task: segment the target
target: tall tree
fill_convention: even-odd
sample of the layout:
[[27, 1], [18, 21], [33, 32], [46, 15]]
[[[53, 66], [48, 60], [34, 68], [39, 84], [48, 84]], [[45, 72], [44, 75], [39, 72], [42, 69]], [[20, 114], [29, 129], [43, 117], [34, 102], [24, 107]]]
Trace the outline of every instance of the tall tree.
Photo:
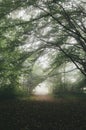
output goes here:
[[[24, 1], [16, 0], [4, 0], [0, 2], [0, 36], [1, 34], [0, 43], [0, 75], [0, 84], [1, 86], [10, 84], [15, 86], [17, 82], [18, 78], [21, 73], [25, 71], [26, 72], [25, 66], [23, 65], [28, 58], [29, 58], [29, 67], [33, 66], [33, 64], [43, 52], [47, 52], [48, 48], [54, 49], [56, 53], [55, 58], [54, 58], [56, 66], [60, 65], [64, 63], [64, 61], [74, 63], [77, 69], [79, 69], [86, 77], [86, 25], [85, 21], [86, 17], [85, 3], [81, 2], [83, 3], [78, 4], [76, 0], [72, 2], [72, 0], [70, 2], [66, 0], [57, 0], [59, 1], [53, 0], [41, 0], [43, 1], [35, 0], [28, 0]], [[63, 57], [62, 60], [58, 59], [62, 57]]]
[[[21, 11], [21, 7], [22, 8], [24, 7], [26, 3], [23, 2], [18, 0], [2, 0], [4, 1], [0, 1], [0, 37], [1, 35], [0, 40], [0, 88], [4, 90], [5, 89], [7, 90], [5, 91], [12, 89], [14, 90], [18, 85], [19, 81], [19, 77], [22, 73], [26, 72], [23, 65], [26, 59], [31, 56], [35, 52], [32, 50], [27, 52], [24, 46], [26, 44], [25, 39], [26, 41], [26, 36], [25, 34], [28, 28], [29, 31], [31, 27], [32, 27], [30, 23], [30, 26], [29, 24], [25, 26], [24, 22], [21, 18], [14, 16], [14, 12]], [[33, 60], [34, 60], [37, 58], [35, 57]], [[29, 71], [29, 69], [26, 70]], [[32, 65], [31, 63], [30, 66]], [[31, 60], [32, 62], [32, 59]]]
[[[67, 60], [67, 61], [72, 62], [74, 63], [78, 70], [79, 69], [86, 77], [86, 22], [85, 24], [86, 14], [85, 5], [86, 3], [84, 3], [84, 7], [80, 1], [78, 5], [77, 1], [70, 1], [70, 2], [65, 0], [63, 1], [50, 0], [48, 1], [36, 1], [33, 8], [39, 9], [38, 10], [39, 12], [36, 18], [34, 18], [38, 20], [37, 21], [33, 21], [33, 25], [34, 23], [36, 25], [35, 32], [36, 37], [47, 47], [45, 48], [54, 48], [64, 54]], [[57, 55], [58, 57], [58, 52]]]

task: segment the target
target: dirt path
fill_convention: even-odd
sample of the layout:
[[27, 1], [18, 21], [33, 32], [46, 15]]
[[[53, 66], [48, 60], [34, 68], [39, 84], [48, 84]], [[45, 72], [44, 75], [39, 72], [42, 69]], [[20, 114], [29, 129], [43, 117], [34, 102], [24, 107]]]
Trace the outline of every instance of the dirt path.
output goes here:
[[56, 100], [54, 97], [47, 95], [34, 95], [31, 99], [33, 100], [40, 101], [53, 102], [57, 101]]
[[86, 102], [78, 101], [80, 102], [74, 101], [76, 102], [70, 102], [69, 100], [65, 101], [67, 100], [61, 98], [55, 99], [55, 98], [48, 95], [39, 95], [35, 96], [32, 96], [30, 101], [28, 98], [24, 100], [4, 100], [0, 102], [0, 130], [38, 130], [86, 130]]

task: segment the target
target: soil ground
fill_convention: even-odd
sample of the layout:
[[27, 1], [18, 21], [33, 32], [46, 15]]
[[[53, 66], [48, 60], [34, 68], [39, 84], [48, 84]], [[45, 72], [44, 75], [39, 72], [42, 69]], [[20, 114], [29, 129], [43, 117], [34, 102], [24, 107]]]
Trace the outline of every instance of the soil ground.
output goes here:
[[6, 100], [0, 101], [0, 130], [86, 130], [86, 101], [84, 100], [68, 100], [60, 98], [58, 99], [53, 98], [55, 97], [47, 96], [42, 96], [38, 95], [40, 96], [34, 96], [29, 99], [19, 100]]

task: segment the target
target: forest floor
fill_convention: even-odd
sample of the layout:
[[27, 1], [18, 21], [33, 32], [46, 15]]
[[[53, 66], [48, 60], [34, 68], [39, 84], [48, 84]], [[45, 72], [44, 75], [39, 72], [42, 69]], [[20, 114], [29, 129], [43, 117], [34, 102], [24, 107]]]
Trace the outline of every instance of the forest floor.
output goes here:
[[54, 97], [46, 96], [33, 96], [29, 99], [17, 100], [4, 100], [0, 101], [0, 130], [86, 130], [86, 100], [81, 100], [77, 99], [69, 100], [61, 98], [55, 99]]

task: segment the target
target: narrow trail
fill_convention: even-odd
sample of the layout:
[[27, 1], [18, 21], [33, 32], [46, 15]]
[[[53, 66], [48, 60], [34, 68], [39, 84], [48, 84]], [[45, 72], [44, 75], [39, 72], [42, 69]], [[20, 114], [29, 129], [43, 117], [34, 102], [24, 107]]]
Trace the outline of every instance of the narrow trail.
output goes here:
[[4, 100], [0, 102], [0, 130], [39, 130], [86, 130], [86, 101], [77, 101], [73, 99], [73, 101], [67, 100], [63, 98], [56, 98], [50, 95], [35, 95], [33, 96], [25, 98], [27, 99], [21, 100]]
[[47, 102], [56, 103], [66, 102], [67, 101], [62, 98], [58, 98], [60, 99], [53, 97], [55, 96], [47, 95], [33, 95], [31, 98], [32, 101]]
[[40, 101], [53, 102], [57, 101], [56, 100], [54, 97], [47, 95], [35, 95], [31, 98], [33, 99], [31, 100]]

